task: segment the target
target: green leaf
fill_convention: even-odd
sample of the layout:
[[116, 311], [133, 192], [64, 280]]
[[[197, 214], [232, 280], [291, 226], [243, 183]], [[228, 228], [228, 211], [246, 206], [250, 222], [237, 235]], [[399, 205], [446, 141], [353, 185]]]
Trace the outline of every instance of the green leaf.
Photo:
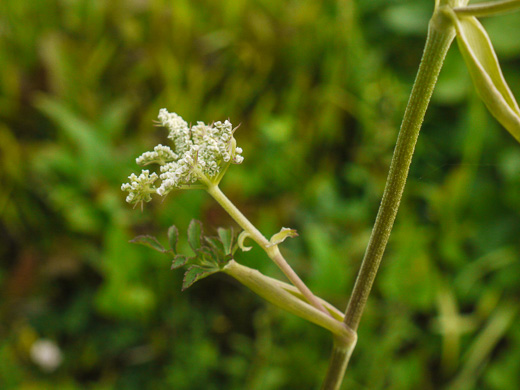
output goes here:
[[282, 228], [279, 233], [277, 233], [271, 237], [270, 242], [270, 244], [266, 247], [271, 247], [279, 244], [283, 242], [286, 238], [290, 237], [294, 237], [298, 236], [298, 234], [296, 230], [288, 228]]
[[233, 232], [231, 228], [228, 229], [220, 227], [217, 231], [224, 250], [224, 254], [228, 255], [232, 253], [233, 241]]
[[458, 44], [470, 73], [478, 93], [490, 112], [513, 136], [516, 140], [520, 142], [520, 109], [513, 95], [504, 78], [496, 55], [488, 35], [483, 27], [475, 17], [458, 17], [453, 14], [452, 19], [454, 20], [457, 33]]
[[211, 248], [223, 256], [224, 254], [224, 250], [222, 242], [218, 237], [211, 237], [205, 236], [204, 238]]
[[[192, 220], [188, 228], [188, 241], [195, 254], [191, 257], [179, 254], [174, 257], [171, 268], [173, 270], [185, 266], [188, 268], [184, 276], [183, 287], [183, 291], [197, 281], [216, 272], [219, 272], [232, 258], [232, 253], [236, 250], [236, 246], [232, 229], [218, 228], [218, 237], [205, 237], [201, 221]], [[178, 237], [178, 229], [173, 225], [168, 231], [169, 242], [172, 249], [166, 252], [175, 252]]]
[[183, 282], [182, 291], [186, 290], [188, 288], [196, 282], [219, 271], [219, 268], [204, 268], [196, 265], [189, 267], [184, 276]]
[[192, 259], [192, 263], [198, 265], [205, 266], [218, 267], [219, 260], [222, 256], [222, 252], [218, 253], [220, 252], [210, 247], [204, 246], [196, 250], [196, 256]]
[[188, 240], [189, 244], [194, 251], [201, 247], [202, 243], [202, 235], [203, 233], [202, 224], [200, 221], [193, 219], [190, 223], [189, 227], [188, 228]]
[[176, 247], [178, 240], [179, 233], [177, 227], [174, 225], [173, 225], [169, 227], [168, 232], [168, 239], [170, 247], [175, 254], [176, 252]]
[[168, 252], [159, 242], [155, 237], [147, 235], [140, 235], [142, 236], [138, 236], [128, 242], [142, 245], [147, 246], [157, 251], [164, 253]]
[[182, 255], [176, 255], [173, 260], [171, 268], [171, 270], [177, 269], [183, 266], [188, 262], [188, 258], [186, 256]]

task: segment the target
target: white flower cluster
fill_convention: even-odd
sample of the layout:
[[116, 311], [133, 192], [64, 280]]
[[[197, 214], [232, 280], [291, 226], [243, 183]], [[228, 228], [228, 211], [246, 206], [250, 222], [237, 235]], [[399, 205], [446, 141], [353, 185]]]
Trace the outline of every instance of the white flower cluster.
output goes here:
[[[231, 163], [240, 164], [243, 160], [242, 149], [236, 146], [236, 142], [233, 136], [234, 130], [231, 124], [228, 120], [207, 125], [201, 122], [191, 127], [177, 113], [170, 113], [164, 108], [159, 111], [158, 117], [161, 124], [169, 130], [168, 138], [172, 140], [174, 145], [174, 150], [162, 145], [157, 145], [153, 151], [146, 152], [136, 159], [137, 164], [146, 165], [154, 163], [160, 165], [160, 176], [154, 173], [150, 175], [145, 169], [139, 177], [133, 174], [129, 177], [130, 183], [123, 184], [122, 190], [130, 192], [127, 198], [128, 203], [146, 202], [151, 199], [150, 193], [156, 193], [162, 196], [177, 188], [188, 188], [196, 182], [206, 184], [210, 182], [214, 183], [220, 179], [222, 174]], [[160, 186], [154, 188], [153, 184], [158, 177], [162, 180]]]
[[156, 192], [156, 188], [152, 184], [158, 179], [158, 175], [155, 173], [150, 174], [149, 170], [143, 170], [141, 174], [137, 176], [133, 173], [128, 177], [130, 182], [122, 185], [121, 190], [130, 192], [126, 198], [126, 202], [135, 204], [140, 203], [147, 202], [151, 200], [151, 193]]

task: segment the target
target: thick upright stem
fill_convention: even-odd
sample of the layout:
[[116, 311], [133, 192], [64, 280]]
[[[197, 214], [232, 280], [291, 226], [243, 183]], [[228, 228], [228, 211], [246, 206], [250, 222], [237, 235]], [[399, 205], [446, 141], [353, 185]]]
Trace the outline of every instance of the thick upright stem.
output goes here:
[[270, 243], [262, 234], [238, 209], [224, 194], [217, 185], [210, 185], [207, 189], [208, 193], [218, 202], [239, 225], [250, 235], [253, 240], [259, 244], [261, 248], [265, 250], [268, 255], [282, 271], [293, 285], [298, 289], [309, 303], [317, 309], [329, 316], [331, 315], [290, 266], [280, 252], [277, 245], [271, 246]]
[[[393, 226], [404, 189], [415, 146], [424, 117], [430, 99], [446, 54], [455, 36], [454, 28], [450, 25], [441, 9], [436, 9], [429, 25], [428, 35], [422, 59], [405, 113], [394, 152], [382, 200], [360, 270], [346, 310], [344, 322], [352, 331], [356, 332]], [[336, 390], [340, 388], [347, 365], [355, 345], [349, 342], [342, 344], [335, 341], [328, 371], [323, 385], [322, 390]]]
[[441, 11], [437, 11], [430, 22], [428, 35], [422, 59], [405, 113], [394, 152], [382, 200], [365, 254], [345, 315], [345, 323], [356, 332], [393, 226], [406, 182], [416, 143], [426, 110], [429, 102], [446, 54], [455, 36], [454, 28], [447, 22], [444, 15]]
[[354, 349], [356, 340], [344, 342], [335, 338], [334, 343], [333, 350], [330, 358], [329, 365], [325, 380], [322, 385], [321, 390], [339, 390], [351, 355]]

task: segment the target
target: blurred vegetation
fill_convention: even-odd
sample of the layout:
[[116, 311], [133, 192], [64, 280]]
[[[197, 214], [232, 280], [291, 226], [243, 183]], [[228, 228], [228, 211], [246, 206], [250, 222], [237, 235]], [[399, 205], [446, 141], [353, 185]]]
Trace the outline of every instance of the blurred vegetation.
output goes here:
[[[231, 168], [221, 187], [268, 237], [284, 225], [297, 229], [301, 236], [283, 245], [288, 258], [314, 291], [344, 310], [377, 210], [400, 120], [420, 57], [433, 0], [314, 1], [218, 0], [64, 0], [30, 1], [4, 0], [0, 1], [0, 355], [0, 388], [5, 389], [315, 389], [323, 378], [331, 346], [329, 333], [268, 305], [223, 275], [212, 276], [181, 294], [182, 272], [169, 272], [169, 258], [127, 242], [138, 234], [153, 234], [165, 240], [167, 226], [174, 224], [185, 230], [192, 218], [204, 220], [206, 228], [233, 225], [231, 220], [204, 192], [180, 192], [146, 205], [143, 213], [126, 205], [120, 185], [135, 168], [135, 157], [166, 139], [165, 130], [152, 125], [160, 108], [167, 107], [191, 122], [230, 119], [233, 124], [241, 124], [236, 136], [246, 159], [243, 165]], [[515, 326], [520, 290], [520, 145], [488, 115], [474, 92], [462, 60], [455, 46], [449, 54], [420, 138], [402, 208], [360, 330], [360, 338], [345, 380], [344, 389], [520, 389], [520, 327]], [[511, 88], [520, 96], [520, 24], [515, 14], [485, 20]], [[41, 338], [55, 342], [64, 359], [55, 370], [40, 368], [30, 349]], [[257, 247], [237, 259], [265, 273], [282, 277]]]

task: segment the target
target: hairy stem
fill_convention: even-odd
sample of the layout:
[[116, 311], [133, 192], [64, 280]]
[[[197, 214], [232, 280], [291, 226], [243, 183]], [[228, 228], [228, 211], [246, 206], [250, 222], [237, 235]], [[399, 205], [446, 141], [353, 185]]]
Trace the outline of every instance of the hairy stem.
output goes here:
[[328, 369], [325, 380], [322, 385], [321, 390], [339, 390], [351, 355], [354, 349], [356, 343], [356, 339], [345, 341], [335, 338], [334, 341], [333, 350], [330, 359]]
[[[344, 322], [350, 330], [356, 332], [393, 226], [404, 189], [415, 146], [427, 107], [447, 52], [455, 36], [454, 28], [449, 22], [441, 9], [436, 9], [429, 24], [428, 35], [418, 72], [406, 109], [394, 152], [383, 196], [373, 229], [345, 314]], [[321, 390], [336, 390], [340, 388], [347, 365], [355, 345], [348, 342], [342, 344], [335, 340], [328, 371]]]
[[413, 154], [423, 119], [446, 54], [455, 36], [454, 28], [445, 20], [445, 16], [437, 11], [430, 22], [427, 40], [419, 69], [404, 116], [394, 152], [382, 200], [371, 235], [345, 315], [345, 323], [353, 330], [357, 330], [366, 303], [391, 232], [405, 186]]
[[270, 243], [262, 234], [238, 209], [224, 194], [217, 185], [210, 185], [207, 189], [208, 192], [228, 213], [250, 236], [261, 248], [265, 250], [268, 255], [282, 271], [293, 285], [300, 290], [303, 295], [308, 302], [317, 309], [329, 316], [332, 316], [328, 311], [305, 284], [287, 262], [280, 252], [277, 245], [270, 246]]

